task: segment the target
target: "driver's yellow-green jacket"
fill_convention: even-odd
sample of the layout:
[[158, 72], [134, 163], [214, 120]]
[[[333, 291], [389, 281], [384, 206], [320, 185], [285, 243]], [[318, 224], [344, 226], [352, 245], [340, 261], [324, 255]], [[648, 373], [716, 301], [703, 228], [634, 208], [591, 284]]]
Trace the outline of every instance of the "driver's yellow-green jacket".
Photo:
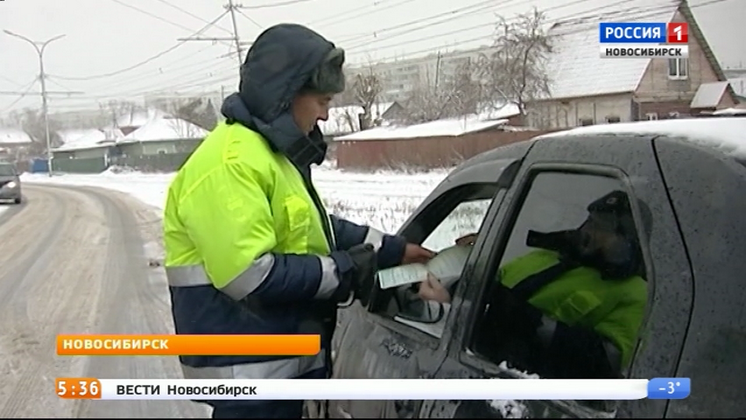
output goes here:
[[[644, 279], [638, 276], [634, 276], [621, 280], [603, 280], [598, 270], [586, 267], [579, 267], [563, 273], [560, 277], [541, 288], [529, 298], [528, 302], [549, 317], [571, 326], [580, 326], [593, 330], [613, 343], [621, 353], [622, 362], [625, 366], [631, 359], [642, 323], [647, 302], [647, 285]], [[512, 260], [500, 268], [500, 278], [503, 285], [511, 289], [523, 280], [554, 265], [559, 261], [557, 252], [539, 249]]]

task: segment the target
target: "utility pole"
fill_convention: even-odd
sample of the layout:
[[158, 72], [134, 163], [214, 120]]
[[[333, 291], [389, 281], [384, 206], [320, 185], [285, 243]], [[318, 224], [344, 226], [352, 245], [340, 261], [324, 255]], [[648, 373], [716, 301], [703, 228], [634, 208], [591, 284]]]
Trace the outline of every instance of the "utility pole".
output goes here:
[[[223, 41], [229, 41], [234, 43], [239, 67], [243, 64], [242, 55], [242, 45], [251, 45], [251, 42], [245, 42], [240, 40], [236, 17], [236, 11], [244, 7], [240, 4], [234, 3], [234, 0], [228, 0], [228, 4], [223, 6], [231, 16], [233, 37], [201, 37], [179, 38], [176, 40], [181, 41], [208, 41], [212, 42]], [[226, 11], [222, 14], [225, 15]]]
[[233, 3], [233, 0], [228, 0], [228, 4], [225, 6], [229, 11], [231, 15], [232, 24], [233, 28], [234, 39], [238, 62], [239, 68], [243, 65], [242, 57], [242, 52], [241, 45], [239, 37], [237, 24], [236, 19], [236, 9], [241, 6]]
[[46, 77], [43, 58], [43, 54], [47, 45], [56, 40], [60, 39], [65, 36], [64, 34], [54, 37], [43, 42], [37, 42], [8, 30], [4, 30], [5, 33], [9, 35], [25, 41], [31, 44], [38, 54], [40, 70], [39, 78], [41, 86], [42, 106], [42, 110], [45, 128], [45, 136], [47, 153], [48, 173], [50, 178], [52, 175], [52, 163], [51, 140], [49, 124], [48, 107], [48, 95], [49, 93], [46, 88]]

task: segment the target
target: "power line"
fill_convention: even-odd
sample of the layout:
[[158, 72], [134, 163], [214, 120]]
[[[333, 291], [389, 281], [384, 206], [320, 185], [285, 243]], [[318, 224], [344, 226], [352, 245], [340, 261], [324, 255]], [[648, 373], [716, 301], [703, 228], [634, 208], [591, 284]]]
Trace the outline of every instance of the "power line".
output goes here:
[[[242, 11], [241, 9], [237, 9], [236, 11], [260, 29], [264, 29], [262, 25]], [[309, 0], [303, 0], [306, 1], [311, 1]]]
[[[222, 68], [217, 67], [215, 63], [210, 63], [209, 65], [194, 71], [188, 72], [186, 80], [172, 84], [165, 84], [161, 82], [154, 82], [145, 86], [133, 89], [125, 90], [97, 95], [90, 95], [85, 97], [91, 99], [103, 99], [141, 96], [153, 91], [166, 89], [167, 90], [185, 87], [190, 87], [194, 84], [198, 85], [204, 85], [212, 78], [218, 75], [230, 72], [231, 77], [239, 77], [234, 64], [228, 67]], [[211, 75], [205, 75], [201, 73], [205, 71], [210, 71]]]
[[23, 86], [23, 90], [13, 102], [9, 105], [3, 109], [1, 113], [5, 113], [11, 109], [19, 102], [28, 95], [30, 91], [36, 83], [37, 79], [36, 78], [29, 83], [29, 84], [24, 87]]
[[[419, 30], [426, 29], [446, 23], [450, 23], [472, 15], [484, 12], [498, 6], [503, 6], [515, 0], [505, 0], [501, 3], [497, 3], [493, 0], [489, 0], [459, 9], [455, 9], [442, 13], [428, 17], [382, 29], [374, 32], [374, 40], [362, 41], [351, 46], [345, 46], [350, 50], [362, 46], [367, 46], [371, 44], [406, 35]], [[378, 33], [384, 33], [393, 30], [407, 27], [419, 23], [424, 23], [437, 18], [447, 16], [459, 13], [459, 16], [451, 17], [435, 22], [423, 24], [414, 28], [405, 29], [398, 33], [382, 37], [378, 37]], [[348, 42], [365, 38], [369, 35], [363, 35], [339, 42], [342, 43]], [[473, 10], [468, 10], [471, 8], [476, 8]]]
[[[209, 45], [197, 51], [192, 55], [180, 57], [179, 59], [171, 61], [155, 69], [150, 69], [143, 73], [135, 74], [121, 79], [117, 79], [115, 82], [98, 85], [89, 89], [89, 90], [98, 92], [113, 88], [129, 85], [144, 80], [150, 80], [167, 72], [164, 69], [187, 60], [191, 60], [208, 50], [214, 48], [214, 45]], [[201, 65], [205, 63], [200, 61], [180, 66], [177, 70], [182, 70]]]
[[[157, 1], [179, 11], [195, 19], [199, 20], [203, 23], [208, 24], [212, 23], [202, 17], [190, 12], [186, 10], [181, 7], [175, 5], [167, 0], [155, 0]], [[220, 26], [215, 27], [227, 33], [231, 33], [231, 31]]]
[[[93, 75], [82, 77], [68, 77], [55, 75], [54, 77], [61, 80], [80, 81], [85, 81], [110, 77], [127, 72], [140, 67], [153, 61], [177, 49], [186, 43], [187, 40], [182, 40], [165, 50], [158, 53], [148, 58], [143, 61], [129, 67], [112, 72], [97, 75]], [[211, 27], [226, 15], [228, 12], [223, 12], [222, 14], [194, 34], [195, 35], [199, 35]]]
[[18, 87], [24, 86], [23, 85], [11, 79], [6, 76], [2, 75], [0, 75], [0, 79], [2, 79]]
[[169, 20], [137, 7], [127, 3], [121, 0], [110, 0], [123, 6], [134, 10], [163, 22], [187, 31], [192, 32], [193, 29], [186, 27], [182, 25]]
[[272, 4], [264, 4], [252, 6], [245, 6], [242, 8], [249, 9], [255, 9], [272, 8], [285, 6], [303, 3], [309, 2], [315, 0], [290, 0], [286, 1]]
[[[622, 18], [629, 19], [627, 18], [641, 19], [656, 16], [665, 11], [671, 9], [671, 5], [662, 5], [651, 7], [645, 10], [638, 9], [633, 12], [627, 10], [616, 10], [601, 16], [593, 12], [606, 9], [611, 6], [628, 4], [629, 0], [623, 0], [611, 4], [564, 16], [553, 20], [555, 23], [582, 18], [594, 17], [594, 21], [613, 18], [614, 15], [618, 15]], [[380, 62], [385, 62], [400, 59], [414, 58], [422, 54], [435, 52], [443, 49], [443, 45], [436, 47], [431, 47], [415, 51], [402, 55], [397, 55], [377, 60]], [[450, 45], [453, 47], [467, 44], [483, 40], [493, 39], [494, 35], [490, 34], [459, 41]], [[404, 45], [451, 34], [455, 32], [463, 32], [469, 29], [460, 29], [462, 30], [438, 34], [425, 38], [415, 40], [398, 44]], [[696, 5], [688, 6], [690, 10], [709, 5], [729, 1], [731, 0], [710, 0], [709, 2], [701, 3]], [[587, 2], [593, 0], [577, 0], [573, 3], [569, 3], [546, 9], [545, 11], [558, 9], [573, 4]], [[562, 36], [570, 34], [583, 32], [589, 29], [583, 28], [564, 32], [563, 31]], [[506, 18], [506, 22], [513, 21], [519, 17]], [[350, 55], [357, 54], [353, 51]]]
[[[429, 39], [451, 35], [495, 25], [495, 21], [457, 30], [425, 37], [378, 48], [383, 48], [400, 46], [418, 42]], [[460, 16], [450, 20], [445, 20], [422, 26], [412, 29], [404, 33], [397, 34], [384, 37], [365, 43], [361, 43], [348, 48], [350, 50], [362, 46], [366, 46], [370, 44], [387, 40], [419, 30], [424, 29], [444, 23], [448, 23], [466, 16]], [[594, 0], [576, 0], [545, 9], [544, 12], [550, 11], [588, 2]], [[601, 9], [618, 4], [623, 2], [619, 2], [594, 9], [590, 11]], [[370, 48], [360, 52], [351, 52], [351, 55], [370, 52]], [[518, 20], [517, 16], [506, 19], [506, 21]], [[483, 8], [473, 11], [475, 12], [484, 10]], [[507, 0], [508, 3], [513, 0]], [[586, 13], [589, 11], [585, 11], [581, 13]]]
[[[462, 28], [415, 39], [377, 48], [388, 48], [407, 45], [445, 36], [459, 34], [461, 33], [495, 25], [494, 21], [466, 28]], [[624, 0], [618, 2], [587, 10], [556, 19], [555, 21], [564, 20], [576, 17], [585, 17], [587, 13], [605, 9], [609, 7], [629, 2]], [[545, 12], [595, 0], [575, 0], [575, 1], [558, 5], [544, 10]], [[490, 34], [457, 42], [453, 46], [461, 45], [472, 42], [484, 39], [492, 39], [494, 35]], [[443, 46], [429, 48], [413, 53], [403, 55], [407, 57], [426, 51], [434, 51], [442, 49]], [[373, 48], [359, 51], [351, 51], [349, 55], [356, 55], [374, 52]], [[518, 15], [504, 20], [507, 22], [514, 21], [520, 18]], [[660, 9], [666, 9], [671, 6], [655, 6]], [[381, 41], [389, 38], [382, 38]]]
[[[192, 78], [196, 77], [202, 80], [211, 77], [210, 73], [217, 71], [229, 70], [237, 74], [235, 65], [232, 61], [232, 56], [230, 65], [224, 66], [229, 63], [225, 56], [221, 58], [201, 61], [192, 63], [181, 67], [175, 71], [168, 74], [168, 83], [151, 76], [142, 76], [135, 79], [111, 85], [97, 89], [91, 89], [91, 91], [98, 92], [102, 92], [95, 95], [86, 95], [86, 98], [105, 98], [121, 96], [133, 96], [145, 93], [149, 90], [162, 88], [170, 83], [177, 83], [185, 78]], [[146, 82], [144, 85], [138, 82]]]
[[[361, 8], [357, 7], [356, 9], [350, 10], [345, 11], [316, 20], [309, 22], [308, 25], [311, 26], [332, 20], [330, 24], [334, 24], [338, 23], [342, 21], [349, 21], [349, 18], [339, 19], [335, 20], [335, 18], [345, 16], [356, 13], [361, 11]], [[382, 9], [385, 10], [404, 4], [414, 1], [415, 0], [398, 0], [397, 2], [387, 7]], [[394, 0], [382, 0], [375, 4], [371, 7], [381, 9], [377, 6], [379, 6]], [[366, 15], [373, 12], [366, 12], [362, 15]], [[353, 17], [363, 16], [359, 14]], [[330, 26], [328, 25], [320, 25], [323, 26]]]

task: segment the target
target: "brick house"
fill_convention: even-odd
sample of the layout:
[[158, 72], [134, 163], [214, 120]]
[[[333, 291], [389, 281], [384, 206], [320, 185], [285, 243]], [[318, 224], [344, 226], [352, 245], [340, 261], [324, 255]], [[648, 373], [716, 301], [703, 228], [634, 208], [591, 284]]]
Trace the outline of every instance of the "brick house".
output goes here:
[[[623, 11], [559, 22], [552, 26], [549, 33], [553, 38], [554, 47], [547, 70], [550, 76], [550, 96], [527, 104], [528, 118], [532, 126], [544, 128], [561, 128], [595, 124], [672, 118], [732, 107], [737, 103], [732, 86], [719, 83], [727, 80], [685, 1], [673, 0], [630, 0]], [[689, 59], [603, 59], [599, 57], [599, 25], [601, 21], [631, 22], [635, 21], [658, 22], [687, 22], [689, 26]]]

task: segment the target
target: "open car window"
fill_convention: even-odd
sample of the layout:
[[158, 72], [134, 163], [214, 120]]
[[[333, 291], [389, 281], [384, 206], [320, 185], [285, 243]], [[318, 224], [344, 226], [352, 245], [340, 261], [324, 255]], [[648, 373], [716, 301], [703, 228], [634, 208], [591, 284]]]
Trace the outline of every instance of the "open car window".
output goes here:
[[[439, 274], [443, 286], [451, 296], [455, 293], [463, 267], [470, 253], [474, 241], [464, 240], [460, 246], [456, 244], [457, 239], [477, 235], [480, 231], [491, 206], [501, 190], [497, 183], [476, 183], [462, 185], [444, 193], [418, 214], [409, 229], [421, 236], [423, 246], [440, 254], [440, 258], [426, 267], [428, 271], [437, 273], [452, 272], [447, 276]], [[419, 292], [420, 283], [417, 282], [386, 290], [377, 298], [381, 300], [373, 305], [373, 311], [419, 330], [437, 338], [441, 337], [450, 309], [450, 304], [421, 299]]]

